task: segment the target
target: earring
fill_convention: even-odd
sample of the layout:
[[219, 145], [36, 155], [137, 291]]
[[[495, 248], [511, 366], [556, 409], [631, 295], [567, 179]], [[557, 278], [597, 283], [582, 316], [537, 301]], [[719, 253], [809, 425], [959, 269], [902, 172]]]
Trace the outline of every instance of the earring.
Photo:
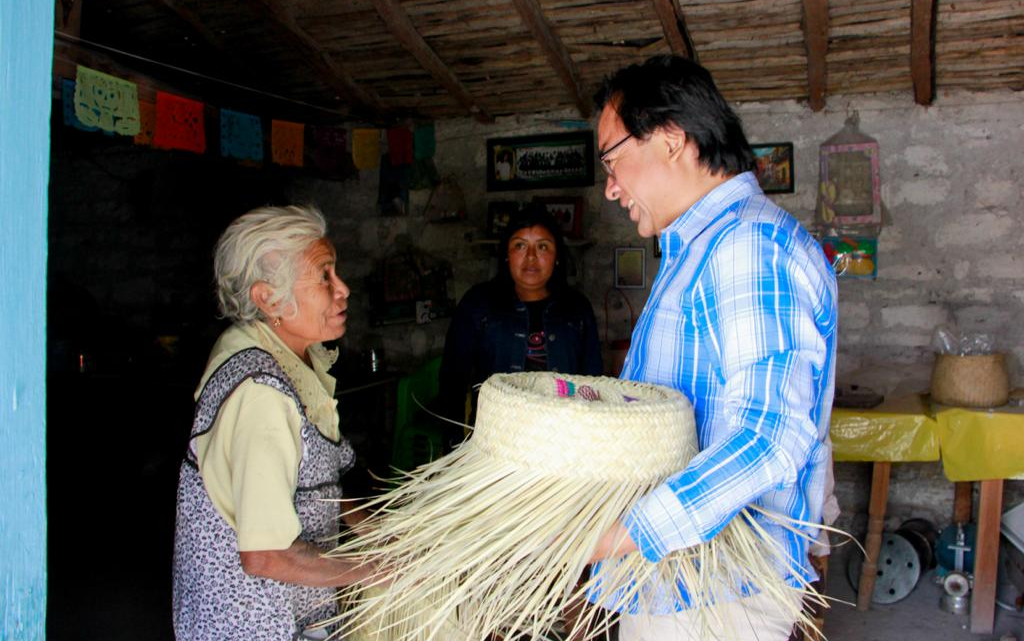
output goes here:
[[280, 317], [275, 317], [274, 321], [273, 322], [273, 326], [274, 328], [278, 328], [281, 326], [282, 322]]

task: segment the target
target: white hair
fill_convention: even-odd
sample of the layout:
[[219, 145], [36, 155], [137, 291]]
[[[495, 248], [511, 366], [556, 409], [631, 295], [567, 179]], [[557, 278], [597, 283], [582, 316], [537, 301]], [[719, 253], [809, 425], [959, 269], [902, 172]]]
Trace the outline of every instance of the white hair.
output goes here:
[[288, 206], [284, 207], [261, 207], [248, 212], [233, 221], [222, 234], [216, 245], [214, 263], [216, 294], [222, 316], [237, 321], [247, 322], [260, 318], [262, 313], [250, 296], [251, 286], [260, 281], [268, 283], [274, 292], [268, 302], [272, 305], [280, 303], [283, 309], [290, 308], [297, 313], [293, 289], [301, 267], [301, 258], [309, 246], [326, 236], [327, 229], [324, 217], [314, 206]]

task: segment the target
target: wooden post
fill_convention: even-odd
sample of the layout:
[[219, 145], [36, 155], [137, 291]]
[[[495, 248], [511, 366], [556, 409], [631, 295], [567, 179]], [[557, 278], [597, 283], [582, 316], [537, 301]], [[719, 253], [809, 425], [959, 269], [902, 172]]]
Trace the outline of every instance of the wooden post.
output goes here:
[[869, 610], [877, 575], [877, 562], [880, 550], [886, 509], [891, 467], [891, 462], [873, 462], [869, 511], [868, 530], [865, 542], [866, 558], [862, 567], [857, 596], [857, 609], [863, 611]]
[[52, 55], [53, 51], [54, 4], [46, 1], [16, 2], [0, 1], [0, 213], [0, 319], [0, 466], [5, 479], [0, 485], [0, 640], [43, 641], [46, 637], [47, 592], [46, 437], [46, 300], [47, 242], [47, 183], [49, 172]]
[[956, 524], [965, 524], [971, 521], [973, 510], [973, 482], [956, 482], [954, 485], [955, 492], [954, 499], [953, 522]]
[[974, 587], [970, 619], [971, 623], [971, 632], [975, 634], [989, 634], [993, 632], [994, 623], [997, 571], [1003, 484], [1003, 479], [981, 481], [974, 560]]

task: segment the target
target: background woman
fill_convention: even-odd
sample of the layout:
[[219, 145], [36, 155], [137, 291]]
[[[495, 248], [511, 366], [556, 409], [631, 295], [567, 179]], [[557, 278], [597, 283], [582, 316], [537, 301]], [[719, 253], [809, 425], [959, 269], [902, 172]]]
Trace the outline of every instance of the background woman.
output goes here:
[[499, 246], [504, 254], [494, 280], [473, 286], [460, 301], [448, 330], [439, 380], [443, 414], [459, 423], [466, 422], [466, 392], [496, 372], [545, 371], [597, 375], [602, 373], [601, 353], [593, 310], [587, 298], [567, 284], [565, 264], [568, 256], [560, 228], [543, 206], [531, 205], [513, 217]]
[[316, 209], [293, 207], [256, 209], [235, 220], [220, 237], [215, 251], [215, 281], [221, 313], [235, 322], [216, 341], [196, 395], [197, 405], [188, 451], [180, 472], [175, 540], [173, 607], [177, 640], [287, 641], [325, 636], [325, 631], [311, 629], [311, 625], [335, 614], [331, 588], [365, 579], [366, 569], [321, 556], [320, 540], [338, 533], [339, 501], [341, 496], [340, 475], [353, 464], [354, 452], [339, 430], [333, 379], [327, 372], [337, 355], [320, 344], [345, 334], [348, 288], [335, 273], [335, 250], [326, 238], [326, 222]]

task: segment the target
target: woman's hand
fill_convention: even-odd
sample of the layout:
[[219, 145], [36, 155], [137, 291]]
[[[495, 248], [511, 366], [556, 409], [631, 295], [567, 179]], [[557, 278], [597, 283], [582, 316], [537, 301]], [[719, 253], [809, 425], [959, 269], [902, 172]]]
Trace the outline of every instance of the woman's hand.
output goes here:
[[296, 539], [290, 547], [282, 550], [243, 551], [239, 553], [240, 561], [243, 571], [248, 575], [274, 579], [286, 583], [317, 587], [337, 587], [365, 581], [377, 574], [375, 566], [325, 557], [323, 550], [307, 542]]
[[356, 500], [348, 499], [343, 499], [342, 504], [343, 510], [341, 516], [342, 520], [354, 534], [359, 535], [368, 534], [372, 529], [372, 521], [368, 520], [371, 515], [370, 511], [363, 507], [358, 507]]

